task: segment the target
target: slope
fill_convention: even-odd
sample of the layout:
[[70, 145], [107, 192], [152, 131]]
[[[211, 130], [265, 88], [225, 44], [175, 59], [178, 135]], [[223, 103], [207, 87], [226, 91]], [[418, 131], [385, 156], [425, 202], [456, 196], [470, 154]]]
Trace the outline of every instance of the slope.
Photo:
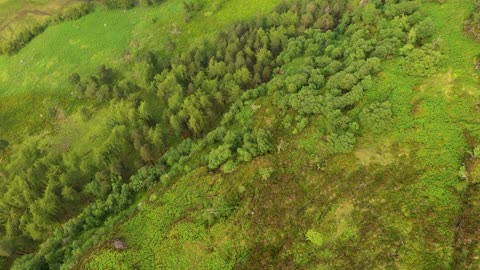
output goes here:
[[[237, 166], [232, 172], [225, 173], [199, 168], [179, 178], [170, 189], [156, 188], [139, 204], [135, 215], [110, 233], [109, 239], [123, 239], [129, 250], [119, 252], [112, 248], [109, 240], [101, 243], [79, 268], [104, 269], [114, 265], [127, 268], [153, 269], [157, 267], [181, 269], [212, 269], [229, 268], [250, 269], [273, 268], [292, 269], [317, 267], [366, 269], [379, 267], [445, 269], [460, 264], [467, 268], [475, 265], [475, 250], [469, 256], [459, 258], [456, 249], [468, 254], [468, 246], [457, 247], [458, 218], [475, 219], [464, 215], [462, 202], [468, 183], [461, 173], [464, 160], [478, 143], [479, 133], [478, 91], [480, 84], [473, 64], [480, 47], [463, 35], [463, 22], [473, 9], [473, 5], [460, 1], [450, 1], [444, 4], [422, 4], [421, 11], [432, 18], [436, 30], [432, 39], [443, 55], [443, 59], [434, 69], [423, 74], [415, 73], [403, 57], [398, 57], [386, 63], [362, 103], [366, 104], [388, 101], [392, 104], [393, 120], [391, 129], [376, 135], [371, 132], [363, 132], [352, 153], [329, 155], [324, 142], [322, 118], [314, 117], [307, 128], [295, 135], [284, 129], [278, 110], [271, 106], [275, 99], [269, 96], [246, 103], [241, 115], [245, 115], [238, 124], [273, 129], [275, 149], [271, 154]], [[293, 69], [300, 69], [306, 63], [300, 58]], [[478, 228], [479, 223], [472, 223], [469, 229]], [[469, 194], [473, 204], [475, 195]]]
[[[159, 187], [137, 206], [137, 213], [114, 230], [81, 265], [80, 269], [107, 269], [113, 265], [129, 268], [152, 269], [156, 267], [175, 269], [265, 269], [308, 269], [316, 267], [328, 269], [364, 269], [379, 268], [424, 269], [475, 268], [479, 243], [473, 232], [478, 228], [475, 215], [478, 194], [466, 191], [471, 182], [478, 182], [478, 175], [469, 175], [478, 163], [471, 154], [478, 143], [479, 132], [477, 103], [479, 84], [474, 65], [480, 46], [463, 35], [463, 22], [474, 6], [463, 1], [450, 1], [444, 4], [422, 4], [420, 11], [431, 17], [436, 30], [432, 40], [443, 56], [439, 63], [424, 70], [410, 64], [408, 56], [413, 48], [406, 46], [401, 50], [404, 55], [387, 62], [375, 79], [360, 107], [377, 102], [390, 102], [393, 115], [392, 129], [378, 134], [363, 131], [352, 153], [330, 155], [325, 142], [323, 117], [310, 117], [309, 126], [297, 135], [291, 135], [292, 128], [281, 128], [285, 121], [274, 105], [275, 97], [269, 95], [246, 103], [238, 124], [273, 129], [275, 147], [271, 154], [237, 166], [233, 171], [213, 172], [201, 167], [181, 177], [170, 188]], [[111, 247], [109, 239], [123, 239], [129, 250], [119, 252]], [[301, 70], [308, 63], [299, 58], [292, 69]], [[351, 111], [349, 115], [358, 115], [361, 109]], [[461, 230], [467, 225], [467, 234]], [[464, 215], [464, 202], [468, 205]]]
[[[318, 7], [312, 2], [276, 8], [286, 14], [303, 9], [300, 26], [288, 31], [295, 33], [274, 62], [273, 78], [237, 96], [218, 122], [214, 116], [206, 136], [195, 131], [202, 118], [193, 118], [194, 109], [182, 126], [182, 114], [169, 116], [170, 123], [179, 125], [182, 136], [191, 138], [168, 149], [156, 163], [147, 155], [146, 161], [153, 163], [138, 171], [128, 182], [113, 178], [109, 196], [96, 201], [79, 216], [69, 221], [44, 243], [37, 254], [23, 257], [16, 269], [37, 264], [65, 270], [74, 266], [80, 269], [156, 269], [265, 269], [355, 268], [448, 269], [454, 267], [474, 268], [479, 241], [475, 237], [477, 205], [477, 158], [475, 154], [479, 138], [477, 101], [479, 84], [474, 66], [479, 46], [463, 35], [463, 22], [474, 6], [459, 0], [442, 4], [410, 1], [390, 4], [360, 2], [346, 10], [331, 32], [323, 28], [329, 21], [309, 19], [308, 13]], [[209, 104], [203, 93], [224, 79], [216, 68], [223, 51], [211, 51], [212, 58], [204, 58], [199, 54], [187, 59], [207, 62], [189, 83], [188, 90], [198, 104]], [[171, 73], [181, 82], [183, 69], [173, 66], [154, 77], [155, 84], [137, 82], [147, 89], [168, 97], [166, 104], [175, 112], [178, 106], [191, 106], [192, 100], [176, 106], [177, 93], [168, 93], [167, 89], [182, 89], [171, 83]], [[252, 24], [259, 27], [255, 44], [261, 44], [262, 30], [268, 33], [267, 50], [275, 50], [276, 27], [266, 28], [259, 18], [248, 26], [236, 25], [234, 39], [244, 40]], [[118, 107], [134, 115], [136, 108], [148, 124], [157, 112], [149, 109], [146, 100], [156, 98], [140, 91], [133, 98], [143, 100], [138, 107]], [[230, 60], [240, 67], [246, 62], [241, 53], [252, 56], [250, 45]], [[244, 70], [233, 75], [242, 85], [252, 79]], [[111, 243], [120, 239], [126, 247], [118, 251]], [[252, 65], [264, 57], [260, 48]], [[223, 32], [216, 43], [227, 42]], [[214, 103], [226, 98], [216, 95]], [[268, 18], [281, 18], [272, 12]], [[255, 66], [253, 73], [263, 75]], [[79, 261], [85, 251], [91, 253]]]

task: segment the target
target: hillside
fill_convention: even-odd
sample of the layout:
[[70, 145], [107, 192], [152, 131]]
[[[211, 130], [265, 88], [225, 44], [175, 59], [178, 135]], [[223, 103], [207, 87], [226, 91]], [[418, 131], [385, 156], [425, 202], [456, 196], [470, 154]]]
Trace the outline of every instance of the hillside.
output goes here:
[[[0, 219], [0, 260], [7, 269], [443, 269], [477, 269], [480, 265], [480, 186], [480, 127], [478, 58], [480, 50], [475, 31], [479, 24], [477, 2], [458, 0], [437, 1], [231, 0], [203, 1], [157, 1], [109, 0], [79, 4], [88, 6], [88, 11], [50, 23], [16, 52], [0, 56]], [[61, 12], [52, 8], [62, 2], [53, 0], [40, 3], [0, 2], [10, 13], [0, 13], [4, 23], [32, 8]]]

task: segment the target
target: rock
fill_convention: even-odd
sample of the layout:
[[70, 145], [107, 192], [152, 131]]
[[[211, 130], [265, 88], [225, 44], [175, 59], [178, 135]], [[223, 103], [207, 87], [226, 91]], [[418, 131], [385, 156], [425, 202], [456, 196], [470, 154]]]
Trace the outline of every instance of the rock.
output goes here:
[[126, 250], [127, 248], [126, 244], [120, 240], [118, 239], [117, 239], [113, 241], [113, 247], [117, 250]]

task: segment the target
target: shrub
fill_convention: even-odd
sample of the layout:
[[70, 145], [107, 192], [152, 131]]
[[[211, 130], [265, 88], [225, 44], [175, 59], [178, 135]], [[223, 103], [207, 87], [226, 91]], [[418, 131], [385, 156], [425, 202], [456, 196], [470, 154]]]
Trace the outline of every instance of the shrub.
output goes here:
[[473, 153], [474, 157], [476, 158], [480, 158], [480, 145], [477, 145], [474, 150]]
[[405, 72], [410, 75], [422, 77], [430, 75], [436, 70], [436, 66], [440, 61], [440, 53], [434, 50], [432, 45], [426, 45], [421, 48], [409, 49], [408, 47], [403, 50], [406, 55], [403, 60], [403, 67]]
[[83, 121], [86, 121], [90, 119], [92, 115], [92, 111], [87, 107], [85, 106], [83, 106], [79, 108], [79, 112], [81, 117]]
[[342, 134], [334, 133], [333, 133], [327, 136], [327, 142], [328, 148], [331, 153], [347, 153], [351, 152], [356, 141], [354, 134], [350, 132], [347, 132]]
[[392, 115], [391, 106], [389, 102], [385, 102], [381, 103], [374, 103], [364, 108], [360, 114], [360, 122], [362, 127], [375, 133], [380, 133], [387, 130], [391, 127], [392, 123]]
[[308, 230], [306, 234], [307, 240], [311, 242], [317, 246], [321, 246], [323, 243], [323, 238], [321, 234], [313, 230]]
[[217, 148], [211, 151], [209, 155], [208, 166], [211, 169], [215, 169], [217, 168], [224, 163], [233, 156], [230, 147], [230, 145], [222, 145]]
[[274, 170], [273, 168], [268, 167], [266, 168], [261, 168], [259, 169], [259, 173], [260, 177], [264, 180], [268, 180], [271, 176], [273, 174]]

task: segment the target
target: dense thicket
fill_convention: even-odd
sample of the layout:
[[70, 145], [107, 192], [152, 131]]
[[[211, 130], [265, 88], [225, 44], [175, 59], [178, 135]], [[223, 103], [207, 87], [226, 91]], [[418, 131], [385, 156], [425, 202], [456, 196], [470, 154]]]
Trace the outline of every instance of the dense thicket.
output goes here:
[[388, 103], [370, 104], [363, 108], [356, 108], [364, 95], [373, 85], [372, 76], [380, 70], [381, 62], [396, 55], [403, 56], [403, 65], [407, 73], [423, 77], [431, 73], [440, 59], [439, 53], [427, 42], [433, 32], [430, 19], [424, 20], [418, 11], [418, 3], [414, 1], [397, 3], [389, 0], [384, 4], [377, 1], [373, 1], [343, 18], [335, 32], [329, 31], [323, 32], [317, 29], [306, 31], [304, 35], [290, 40], [286, 50], [280, 55], [277, 61], [281, 64], [286, 64], [298, 57], [304, 57], [306, 65], [301, 67], [295, 66], [288, 67], [281, 76], [277, 76], [272, 83], [274, 88], [269, 89], [274, 98], [276, 105], [280, 107], [284, 115], [283, 125], [287, 128], [293, 128], [294, 134], [308, 125], [308, 115], [320, 114], [325, 122], [324, 138], [331, 153], [346, 153], [351, 151], [355, 142], [355, 138], [361, 128], [375, 132], [381, 132], [388, 128], [391, 121], [392, 113]]

